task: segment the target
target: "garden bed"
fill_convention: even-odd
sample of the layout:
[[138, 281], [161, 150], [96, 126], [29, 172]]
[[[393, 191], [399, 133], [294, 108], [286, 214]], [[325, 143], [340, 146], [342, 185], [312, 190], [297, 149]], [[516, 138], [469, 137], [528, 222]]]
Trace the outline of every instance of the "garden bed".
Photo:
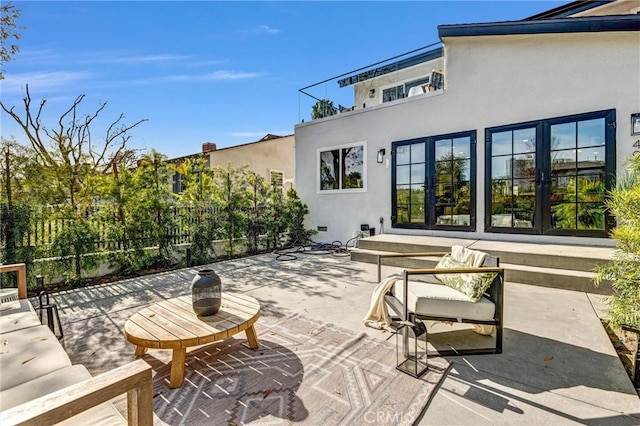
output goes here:
[[640, 397], [640, 376], [638, 373], [639, 366], [637, 364], [637, 359], [639, 340], [638, 334], [634, 331], [621, 329], [613, 329], [603, 320], [603, 325], [608, 334], [615, 349], [626, 371], [635, 387], [638, 394]]

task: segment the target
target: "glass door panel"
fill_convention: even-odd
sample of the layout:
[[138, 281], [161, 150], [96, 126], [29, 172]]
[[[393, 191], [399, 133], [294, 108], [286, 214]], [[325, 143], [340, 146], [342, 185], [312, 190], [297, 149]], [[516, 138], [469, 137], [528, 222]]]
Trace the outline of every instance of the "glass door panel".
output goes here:
[[490, 221], [490, 226], [505, 228], [533, 228], [535, 224], [536, 198], [536, 147], [537, 131], [536, 126], [508, 131], [492, 133], [490, 138], [491, 148], [491, 194], [492, 205]]
[[548, 233], [558, 235], [606, 235], [609, 220], [605, 208], [605, 195], [615, 171], [615, 111], [611, 110], [544, 120], [533, 123], [509, 126], [487, 130], [487, 178], [491, 183], [487, 191], [486, 227], [496, 232], [511, 232]]
[[394, 161], [393, 172], [393, 203], [394, 215], [392, 222], [393, 226], [430, 228], [442, 226], [451, 227], [471, 227], [475, 225], [475, 211], [473, 207], [473, 178], [475, 147], [475, 131], [439, 137], [433, 137], [403, 142], [394, 142], [392, 152]]

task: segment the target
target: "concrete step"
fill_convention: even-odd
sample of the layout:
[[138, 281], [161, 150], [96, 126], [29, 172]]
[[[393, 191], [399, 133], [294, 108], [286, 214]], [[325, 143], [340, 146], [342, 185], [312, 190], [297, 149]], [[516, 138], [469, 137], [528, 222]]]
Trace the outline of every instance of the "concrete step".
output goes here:
[[500, 258], [501, 263], [545, 268], [564, 269], [569, 269], [577, 271], [592, 272], [597, 265], [606, 263], [611, 259], [614, 249], [610, 247], [598, 247], [551, 244], [521, 243], [467, 239], [412, 236], [385, 234], [377, 236], [361, 239], [358, 248], [371, 251], [406, 253], [414, 252], [449, 251], [451, 246], [455, 244], [486, 252]]
[[[501, 256], [499, 265], [505, 269], [505, 281], [584, 292], [607, 295], [611, 294], [611, 285], [607, 282], [596, 288], [593, 282], [594, 272], [560, 268], [543, 267], [503, 262]], [[382, 277], [387, 276], [391, 271], [384, 266], [390, 266], [403, 269], [430, 268], [434, 267], [440, 259], [439, 257], [410, 257], [406, 258], [382, 258]], [[395, 252], [411, 252], [438, 251], [433, 248], [426, 250], [422, 246], [422, 250], [381, 251], [358, 248], [351, 251], [351, 260], [369, 263], [377, 264], [377, 254]]]

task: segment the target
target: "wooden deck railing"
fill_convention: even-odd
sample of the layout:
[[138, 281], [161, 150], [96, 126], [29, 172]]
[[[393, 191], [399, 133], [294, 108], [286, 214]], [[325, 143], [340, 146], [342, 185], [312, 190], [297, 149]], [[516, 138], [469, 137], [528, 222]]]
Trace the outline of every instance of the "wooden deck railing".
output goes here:
[[0, 273], [16, 272], [17, 274], [18, 297], [21, 299], [27, 299], [27, 283], [26, 264], [22, 263], [20, 264], [0, 265]]

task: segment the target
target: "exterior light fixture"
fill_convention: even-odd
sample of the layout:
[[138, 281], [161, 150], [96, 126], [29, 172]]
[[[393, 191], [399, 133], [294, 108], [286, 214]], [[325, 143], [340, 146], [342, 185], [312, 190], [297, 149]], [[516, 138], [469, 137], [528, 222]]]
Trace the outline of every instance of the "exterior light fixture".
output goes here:
[[396, 341], [397, 369], [414, 377], [419, 377], [428, 369], [427, 360], [427, 331], [424, 323], [416, 318], [414, 322], [408, 321], [403, 321], [396, 332]]
[[386, 155], [386, 151], [383, 147], [382, 149], [379, 149], [377, 153], [377, 163], [383, 163], [384, 157], [385, 153]]
[[631, 115], [631, 135], [640, 135], [640, 113], [636, 113]]
[[374, 98], [375, 94], [375, 89], [370, 89], [368, 93], [369, 98]]

